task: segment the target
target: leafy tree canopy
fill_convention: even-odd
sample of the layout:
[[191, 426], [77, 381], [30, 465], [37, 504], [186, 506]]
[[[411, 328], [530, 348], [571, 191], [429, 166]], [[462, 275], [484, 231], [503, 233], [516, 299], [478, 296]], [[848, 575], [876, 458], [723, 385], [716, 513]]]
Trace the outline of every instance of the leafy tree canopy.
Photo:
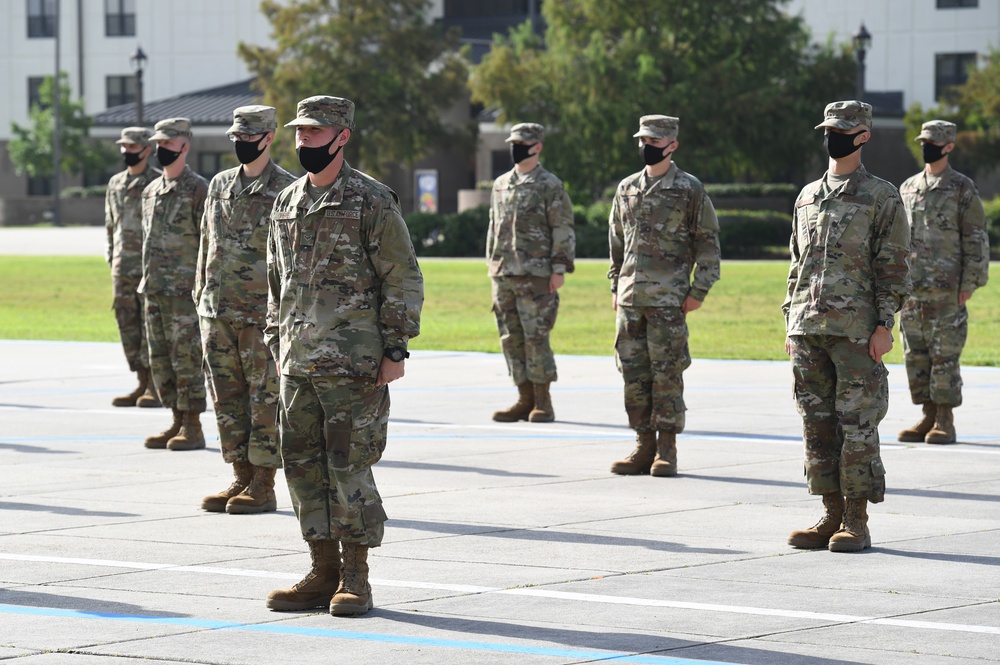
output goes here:
[[[54, 118], [54, 78], [50, 76], [44, 79], [39, 89], [39, 104], [33, 105], [29, 113], [29, 124], [26, 128], [11, 122], [12, 137], [8, 145], [8, 151], [16, 172], [33, 177], [53, 176]], [[115, 161], [116, 155], [111, 148], [103, 143], [87, 140], [93, 120], [85, 113], [83, 99], [72, 101], [66, 74], [60, 73], [60, 170], [62, 174], [101, 173]]]
[[[264, 0], [260, 7], [272, 25], [276, 48], [240, 44], [239, 53], [257, 78], [257, 85], [264, 97], [264, 103], [276, 107], [279, 121], [286, 122], [295, 116], [297, 102], [313, 95], [329, 95], [349, 98], [356, 103], [355, 130], [346, 150], [348, 160], [372, 175], [381, 176], [390, 164], [413, 164], [436, 145], [455, 140], [456, 134], [468, 141], [470, 127], [449, 128], [442, 123], [442, 113], [464, 94], [468, 72], [456, 31], [446, 32], [426, 22], [427, 0]], [[276, 157], [292, 170], [301, 171], [293, 155], [293, 132], [279, 127], [276, 137]]]
[[500, 110], [501, 122], [535, 121], [547, 125], [546, 165], [566, 181], [573, 194], [591, 198], [642, 166], [634, 138], [640, 115], [661, 113], [681, 118], [677, 162], [706, 181], [788, 180], [822, 155], [821, 138], [814, 129], [827, 102], [852, 97], [855, 65], [851, 54], [830, 44], [814, 45], [802, 20], [781, 11], [785, 0], [715, 0], [706, 3], [683, 0], [578, 0], [574, 2], [545, 2], [542, 11], [547, 24], [544, 47], [526, 24], [494, 39], [493, 49], [473, 71], [470, 84], [473, 100]]
[[921, 146], [913, 140], [919, 134], [922, 123], [935, 119], [950, 121], [958, 124], [957, 150], [949, 156], [949, 163], [968, 175], [974, 176], [977, 171], [994, 169], [1000, 161], [1000, 50], [991, 50], [980, 68], [971, 70], [966, 83], [947, 90], [939, 105], [925, 109], [918, 103], [912, 105], [906, 113], [905, 120], [908, 144], [918, 162], [922, 163]]

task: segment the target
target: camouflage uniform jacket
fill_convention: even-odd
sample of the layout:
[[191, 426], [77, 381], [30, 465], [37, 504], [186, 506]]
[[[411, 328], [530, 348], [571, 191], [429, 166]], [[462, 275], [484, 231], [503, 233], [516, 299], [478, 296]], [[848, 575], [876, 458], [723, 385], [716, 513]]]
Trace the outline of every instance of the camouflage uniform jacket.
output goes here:
[[273, 207], [267, 260], [269, 295], [265, 337], [282, 375], [311, 375], [376, 377], [386, 347], [406, 348], [408, 340], [419, 335], [419, 318], [423, 300], [423, 280], [395, 194], [389, 188], [345, 163], [333, 187], [313, 203], [307, 191], [307, 177], [302, 177], [279, 194]]
[[987, 283], [989, 262], [989, 245], [983, 205], [974, 181], [949, 167], [940, 174], [936, 183], [930, 186], [923, 171], [907, 179], [900, 188], [900, 194], [909, 217], [911, 239], [910, 274], [915, 292], [926, 289], [945, 289], [953, 292], [964, 291], [971, 292]]
[[862, 164], [844, 185], [824, 195], [826, 176], [804, 187], [796, 200], [790, 242], [791, 261], [786, 298], [782, 306], [788, 335], [829, 335], [868, 340], [876, 327], [876, 321], [890, 318], [900, 309], [910, 290], [907, 261], [910, 248], [909, 229], [902, 203], [894, 186], [868, 173]]
[[574, 272], [575, 238], [572, 205], [561, 181], [539, 165], [527, 174], [519, 174], [513, 169], [496, 179], [492, 190], [486, 253], [489, 276], [524, 276], [547, 277], [554, 273]]
[[719, 227], [714, 207], [701, 182], [673, 163], [663, 176], [651, 179], [642, 170], [619, 183], [613, 202], [609, 220], [609, 233], [611, 265], [608, 275], [619, 304], [636, 307], [679, 307], [687, 296], [703, 302], [712, 285], [719, 279], [721, 257], [718, 237]]
[[112, 275], [115, 279], [115, 297], [130, 295], [126, 293], [118, 293], [118, 278], [125, 278], [132, 283], [132, 288], [142, 275], [142, 203], [141, 198], [143, 190], [160, 173], [147, 164], [146, 170], [130, 179], [127, 169], [112, 176], [108, 185], [105, 203], [105, 223], [108, 241], [106, 259], [110, 266]]
[[173, 181], [162, 175], [150, 183], [142, 192], [143, 210], [142, 221], [144, 234], [142, 256], [143, 277], [139, 287], [139, 293], [169, 296], [192, 295], [194, 286], [200, 241], [200, 226], [209, 182], [186, 165], [181, 175]]
[[212, 179], [201, 223], [201, 245], [198, 257], [195, 290], [195, 300], [199, 316], [223, 319], [237, 325], [263, 327], [267, 308], [266, 255], [272, 205], [278, 193], [294, 181], [294, 177], [271, 160], [256, 180], [246, 190], [241, 190], [241, 166], [221, 172]]

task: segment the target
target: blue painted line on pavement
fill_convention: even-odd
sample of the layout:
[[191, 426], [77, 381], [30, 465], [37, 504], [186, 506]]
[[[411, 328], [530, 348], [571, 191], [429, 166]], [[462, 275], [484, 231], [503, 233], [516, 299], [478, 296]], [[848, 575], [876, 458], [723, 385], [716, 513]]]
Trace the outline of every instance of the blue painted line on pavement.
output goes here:
[[647, 665], [738, 665], [738, 663], [677, 658], [668, 656], [642, 655], [560, 647], [551, 647], [422, 637], [294, 626], [282, 624], [248, 624], [183, 617], [172, 617], [132, 615], [0, 604], [0, 613], [44, 617], [130, 622], [176, 626], [213, 630], [231, 630], [349, 640], [356, 641], [487, 652], [597, 660], [618, 663], [633, 663]]

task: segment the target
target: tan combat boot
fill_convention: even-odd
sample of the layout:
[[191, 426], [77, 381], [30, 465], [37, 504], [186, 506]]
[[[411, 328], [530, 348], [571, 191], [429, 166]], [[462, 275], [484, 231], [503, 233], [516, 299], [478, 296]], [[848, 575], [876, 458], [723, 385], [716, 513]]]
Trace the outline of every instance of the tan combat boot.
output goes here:
[[184, 414], [182, 425], [179, 432], [167, 442], [167, 448], [171, 450], [193, 450], [205, 448], [206, 444], [199, 417], [200, 413], [192, 411], [181, 412]]
[[136, 406], [137, 400], [146, 392], [149, 377], [148, 370], [141, 369], [137, 371], [138, 385], [131, 393], [119, 396], [113, 398], [112, 405], [116, 407], [132, 407]]
[[953, 407], [946, 405], [936, 405], [936, 415], [933, 428], [927, 433], [924, 442], [931, 444], [948, 444], [956, 442], [956, 434], [953, 417]]
[[533, 384], [534, 403], [534, 407], [530, 412], [528, 418], [529, 422], [553, 422], [555, 418], [549, 390], [550, 383], [543, 383], [541, 384]]
[[912, 427], [899, 432], [898, 441], [903, 442], [924, 442], [926, 436], [933, 428], [935, 422], [936, 412], [936, 407], [933, 403], [927, 402], [922, 405], [923, 416], [919, 422]]
[[229, 499], [224, 511], [230, 514], [252, 514], [276, 511], [277, 504], [274, 490], [276, 469], [271, 467], [253, 466], [253, 475], [252, 480], [243, 492]]
[[611, 472], [620, 475], [639, 475], [649, 473], [656, 454], [656, 432], [638, 432], [636, 436], [637, 447], [626, 459], [614, 462], [611, 466]]
[[656, 456], [650, 468], [650, 475], [661, 477], [669, 477], [676, 476], [677, 470], [676, 434], [672, 432], [659, 431], [656, 449]]
[[157, 449], [165, 449], [169, 441], [180, 432], [183, 420], [183, 412], [175, 408], [172, 409], [173, 417], [173, 421], [170, 427], [162, 433], [147, 438], [144, 444], [146, 448]]
[[835, 552], [856, 552], [871, 547], [870, 533], [867, 526], [868, 519], [867, 510], [867, 499], [857, 499], [847, 498], [842, 527], [830, 538], [828, 549]]
[[501, 422], [515, 422], [528, 419], [530, 413], [534, 407], [534, 394], [532, 385], [529, 381], [517, 385], [519, 396], [517, 402], [511, 407], [505, 410], [495, 412], [492, 417], [494, 421]]
[[369, 568], [367, 563], [368, 547], [355, 543], [343, 542], [344, 552], [343, 556], [342, 579], [336, 593], [330, 601], [329, 610], [330, 614], [336, 616], [345, 616], [366, 614], [373, 606], [371, 592], [371, 588], [368, 581]]
[[808, 529], [791, 531], [787, 541], [790, 546], [800, 549], [819, 549], [827, 547], [831, 537], [841, 528], [845, 507], [844, 496], [838, 491], [822, 495], [825, 512], [818, 522]]
[[141, 382], [145, 374], [145, 389], [143, 393], [136, 401], [136, 406], [142, 408], [160, 408], [162, 405], [156, 393], [154, 383], [152, 380], [149, 368], [141, 368], [139, 372]]
[[277, 611], [294, 611], [327, 608], [339, 585], [341, 565], [339, 550], [339, 542], [335, 540], [307, 540], [313, 565], [304, 578], [289, 589], [275, 590], [268, 594], [266, 605], [269, 609]]
[[227, 502], [232, 498], [242, 493], [251, 482], [254, 468], [248, 461], [237, 461], [232, 464], [235, 479], [230, 487], [217, 494], [207, 496], [202, 500], [201, 509], [211, 512], [226, 512]]

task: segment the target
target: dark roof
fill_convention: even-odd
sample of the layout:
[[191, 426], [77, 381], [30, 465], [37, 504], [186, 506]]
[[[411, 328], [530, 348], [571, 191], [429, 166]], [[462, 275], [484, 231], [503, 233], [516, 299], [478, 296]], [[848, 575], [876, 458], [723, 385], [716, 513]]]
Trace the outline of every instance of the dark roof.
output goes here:
[[[233, 110], [238, 107], [259, 103], [259, 94], [252, 90], [251, 85], [256, 79], [252, 78], [222, 86], [192, 92], [144, 104], [144, 124], [150, 126], [163, 119], [178, 117], [185, 117], [190, 119], [194, 125], [229, 125], [232, 121]], [[119, 127], [137, 124], [136, 104], [130, 103], [109, 108], [93, 117], [95, 126], [110, 126]]]

